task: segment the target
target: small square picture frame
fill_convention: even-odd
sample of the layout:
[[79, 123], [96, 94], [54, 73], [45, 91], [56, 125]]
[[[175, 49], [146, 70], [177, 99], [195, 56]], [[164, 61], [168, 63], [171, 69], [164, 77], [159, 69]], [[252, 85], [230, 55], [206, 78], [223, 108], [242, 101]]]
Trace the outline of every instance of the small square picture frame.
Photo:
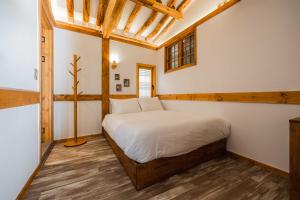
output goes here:
[[130, 79], [124, 79], [123, 81], [124, 87], [130, 87]]
[[115, 81], [116, 80], [120, 80], [120, 74], [114, 74]]
[[122, 90], [122, 84], [116, 84], [116, 90], [117, 92], [121, 92]]

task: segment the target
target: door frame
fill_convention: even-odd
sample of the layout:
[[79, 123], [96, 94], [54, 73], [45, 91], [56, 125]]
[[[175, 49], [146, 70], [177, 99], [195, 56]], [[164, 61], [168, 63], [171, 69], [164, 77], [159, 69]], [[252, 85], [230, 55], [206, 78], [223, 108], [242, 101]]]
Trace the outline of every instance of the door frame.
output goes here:
[[[53, 107], [53, 86], [54, 88], [53, 79], [53, 71], [54, 73], [53, 64], [53, 41], [54, 37], [53, 28], [48, 17], [47, 16], [46, 11], [44, 6], [41, 6], [40, 21], [40, 37], [39, 41], [40, 45], [40, 59], [39, 57], [40, 67], [39, 73], [40, 81], [40, 134], [40, 161], [42, 162], [46, 158], [50, 151], [53, 145], [53, 120], [54, 116]], [[50, 143], [43, 151], [42, 144], [43, 125], [44, 125], [43, 121], [45, 118], [45, 114], [43, 108], [43, 103], [47, 101], [48, 114], [48, 118], [49, 124], [48, 124]], [[43, 65], [46, 65], [46, 73], [49, 75], [46, 77], [43, 76], [45, 68], [43, 70]], [[45, 56], [45, 64], [42, 64], [42, 56]], [[43, 43], [43, 33], [46, 33], [45, 41]], [[43, 97], [44, 93], [44, 89], [47, 90], [47, 95]], [[43, 55], [43, 49], [47, 54]], [[43, 88], [45, 83], [47, 89]], [[43, 47], [46, 43], [48, 45]], [[42, 3], [46, 3], [43, 0]]]
[[147, 69], [151, 70], [151, 76], [152, 84], [151, 97], [155, 97], [156, 95], [156, 65], [147, 64], [141, 63], [137, 63], [136, 66], [136, 96], [139, 97], [139, 69]]

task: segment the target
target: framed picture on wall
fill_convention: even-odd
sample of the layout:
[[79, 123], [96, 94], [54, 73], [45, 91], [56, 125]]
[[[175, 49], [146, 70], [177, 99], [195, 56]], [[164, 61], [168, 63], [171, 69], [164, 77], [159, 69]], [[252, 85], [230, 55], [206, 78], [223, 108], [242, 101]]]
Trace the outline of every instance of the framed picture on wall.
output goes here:
[[120, 80], [120, 74], [115, 74], [114, 77], [115, 75], [115, 80]]
[[122, 84], [116, 84], [116, 90], [117, 92], [121, 92], [122, 90]]
[[130, 79], [124, 79], [124, 87], [130, 87]]

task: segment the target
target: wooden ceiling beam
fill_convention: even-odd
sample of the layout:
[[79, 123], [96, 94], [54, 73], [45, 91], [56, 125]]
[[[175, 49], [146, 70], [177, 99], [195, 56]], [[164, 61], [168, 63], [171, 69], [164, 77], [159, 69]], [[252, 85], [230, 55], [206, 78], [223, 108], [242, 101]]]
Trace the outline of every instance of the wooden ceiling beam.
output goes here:
[[120, 42], [129, 44], [141, 47], [153, 50], [157, 50], [157, 46], [149, 43], [145, 41], [139, 40], [138, 40], [134, 38], [127, 37], [123, 35], [120, 35], [112, 33], [110, 36], [110, 39], [113, 40], [118, 41]]
[[111, 33], [116, 27], [118, 24], [122, 14], [123, 10], [125, 6], [126, 0], [109, 0], [103, 24], [103, 38], [109, 38], [109, 37]]
[[101, 37], [102, 36], [99, 30], [97, 30], [90, 28], [86, 27], [73, 24], [66, 23], [61, 21], [56, 21], [55, 23], [55, 27], [58, 28], [72, 31], [81, 33], [94, 36], [99, 37]]
[[101, 26], [103, 22], [105, 11], [105, 5], [107, 2], [107, 0], [99, 0], [98, 5], [97, 16], [96, 20], [96, 24], [97, 26]]
[[[155, 27], [151, 33], [146, 36], [146, 40], [151, 40], [161, 29], [167, 22], [170, 16], [168, 15], [164, 15], [164, 16], [159, 22], [156, 27]], [[174, 3], [175, 4], [177, 0], [169, 0], [167, 4], [167, 6], [172, 7], [174, 7]]]
[[176, 19], [180, 20], [184, 20], [183, 19], [182, 13], [173, 8], [168, 7], [168, 6], [156, 1], [157, 0], [130, 0], [138, 4], [140, 4], [158, 12], [160, 12], [164, 14], [167, 14], [171, 16]]
[[138, 13], [141, 9], [141, 5], [140, 4], [136, 4], [129, 17], [127, 21], [126, 25], [124, 29], [124, 33], [127, 34], [129, 32], [133, 22], [136, 17]]
[[67, 11], [68, 15], [68, 21], [73, 23], [74, 21], [74, 0], [66, 0]]
[[[157, 36], [154, 40], [154, 42], [158, 40], [156, 39], [158, 39], [163, 35], [169, 31], [171, 29], [175, 22], [175, 19], [172, 19], [168, 24]], [[179, 5], [177, 10], [180, 12], [181, 12], [188, 6], [191, 1], [192, 0], [184, 0], [183, 3], [182, 1], [180, 5]], [[164, 24], [160, 25], [157, 26], [161, 26], [159, 28], [163, 27]], [[164, 22], [165, 23], [167, 22], [167, 18]], [[158, 32], [159, 32], [159, 30], [155, 30]], [[155, 35], [151, 36], [154, 37], [154, 36]]]
[[[71, 24], [59, 21], [56, 21], [55, 23], [55, 27], [58, 28], [76, 32], [80, 33], [94, 36], [103, 38], [103, 36], [99, 30], [94, 29], [77, 25], [73, 24]], [[157, 50], [157, 46], [149, 43], [148, 42], [139, 40], [122, 35], [111, 33], [110, 35], [110, 39], [116, 41], [142, 47], [145, 48], [153, 50]]]
[[152, 24], [156, 17], [157, 17], [158, 13], [157, 11], [152, 11], [152, 12], [150, 16], [139, 30], [136, 32], [135, 37], [139, 38], [144, 31]]
[[172, 8], [176, 6], [175, 5], [177, 1], [178, 0], [169, 0], [167, 4], [167, 6]]
[[90, 12], [90, 0], [83, 0], [83, 21], [84, 23], [88, 23], [89, 22]]

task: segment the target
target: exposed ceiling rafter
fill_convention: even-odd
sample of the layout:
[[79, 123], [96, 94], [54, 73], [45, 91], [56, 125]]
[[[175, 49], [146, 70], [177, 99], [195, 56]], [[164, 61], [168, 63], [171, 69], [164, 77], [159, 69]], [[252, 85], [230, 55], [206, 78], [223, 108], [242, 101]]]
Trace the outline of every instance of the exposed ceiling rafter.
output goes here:
[[127, 34], [129, 32], [134, 20], [135, 20], [136, 17], [138, 13], [141, 9], [142, 6], [140, 4], [136, 4], [129, 17], [127, 21], [126, 25], [124, 29], [124, 33]]
[[111, 33], [116, 27], [118, 24], [122, 14], [123, 10], [125, 6], [126, 0], [109, 0], [103, 24], [103, 38], [109, 38], [109, 37]]
[[135, 37], [138, 38], [139, 38], [144, 31], [152, 24], [156, 17], [157, 17], [158, 13], [157, 11], [152, 11], [151, 15], [149, 17], [139, 30], [136, 32]]
[[173, 8], [168, 7], [168, 6], [156, 1], [157, 0], [130, 0], [138, 4], [140, 4], [158, 12], [160, 12], [164, 14], [167, 14], [171, 16], [176, 19], [181, 20], [183, 20], [183, 16], [182, 13]]
[[102, 25], [105, 14], [105, 5], [107, 5], [107, 0], [99, 0], [98, 5], [97, 13], [96, 24], [97, 26], [101, 26]]
[[83, 21], [84, 23], [88, 23], [89, 22], [90, 12], [90, 0], [83, 0]]
[[[174, 20], [176, 19], [172, 19], [162, 31], [155, 37], [154, 42], [156, 41], [162, 36], [170, 30], [176, 21]], [[192, 0], [184, 0], [179, 6], [177, 10], [180, 12], [181, 12], [188, 6], [191, 1]], [[164, 23], [168, 22], [167, 21], [166, 19]], [[160, 28], [164, 26], [162, 24]], [[157, 33], [159, 31], [158, 29]]]
[[66, 4], [68, 16], [68, 21], [73, 23], [74, 21], [74, 1], [72, 0], [66, 0]]
[[[158, 14], [158, 12], [153, 10], [151, 14], [147, 20], [145, 22], [136, 33], [135, 36], [136, 38], [140, 38], [140, 37], [145, 30], [151, 25], [156, 18]], [[157, 2], [162, 3], [162, 1], [160, 0], [156, 0]]]
[[[146, 36], [146, 40], [151, 40], [161, 29], [167, 22], [170, 16], [168, 15], [164, 15], [164, 16], [159, 22], [156, 27], [155, 27], [151, 33]], [[174, 5], [176, 2], [176, 0], [169, 0], [167, 4], [167, 6], [172, 7], [174, 7]]]

